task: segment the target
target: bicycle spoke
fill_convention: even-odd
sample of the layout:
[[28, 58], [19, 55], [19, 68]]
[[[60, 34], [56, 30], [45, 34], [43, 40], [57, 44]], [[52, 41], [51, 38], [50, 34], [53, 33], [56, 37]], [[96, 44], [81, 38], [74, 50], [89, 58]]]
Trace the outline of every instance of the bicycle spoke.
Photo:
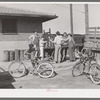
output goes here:
[[90, 77], [93, 83], [98, 84], [100, 84], [100, 67], [99, 69], [100, 66], [96, 63], [95, 63], [91, 65], [90, 72]]
[[72, 73], [72, 74], [74, 77], [82, 75], [82, 74], [84, 70], [82, 69], [84, 69], [84, 65], [79, 62], [78, 63], [77, 62], [73, 68]]
[[47, 70], [44, 71], [40, 73], [43, 74], [49, 75], [47, 72]]
[[25, 67], [23, 63], [21, 62], [12, 62], [9, 67], [8, 69], [10, 74], [14, 77], [20, 77], [24, 74], [25, 70]]
[[39, 76], [45, 78], [49, 78], [53, 73], [53, 69], [52, 65], [46, 62], [47, 63], [44, 62], [40, 64], [38, 68], [38, 72]]

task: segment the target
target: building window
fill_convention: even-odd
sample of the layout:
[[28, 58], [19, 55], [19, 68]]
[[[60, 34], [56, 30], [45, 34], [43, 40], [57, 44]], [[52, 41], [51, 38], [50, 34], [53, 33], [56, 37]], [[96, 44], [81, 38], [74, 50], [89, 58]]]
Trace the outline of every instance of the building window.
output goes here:
[[2, 33], [5, 35], [17, 35], [18, 34], [17, 31], [17, 20], [15, 19], [2, 19]]

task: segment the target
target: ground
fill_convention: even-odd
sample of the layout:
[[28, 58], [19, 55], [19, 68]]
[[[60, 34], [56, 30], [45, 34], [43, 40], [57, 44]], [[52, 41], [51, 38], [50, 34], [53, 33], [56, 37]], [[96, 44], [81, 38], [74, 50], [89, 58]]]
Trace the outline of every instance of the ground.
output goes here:
[[73, 77], [72, 74], [72, 69], [73, 65], [77, 62], [71, 62], [67, 61], [65, 62], [64, 62], [60, 64], [53, 64], [54, 68], [55, 67], [54, 69], [57, 74], [57, 75], [51, 78], [44, 79], [34, 75], [34, 76], [31, 74], [29, 74], [21, 78], [15, 78], [11, 77], [7, 70], [8, 70], [8, 67], [11, 62], [2, 62], [1, 61], [0, 66], [6, 70], [5, 72], [1, 73], [0, 74], [0, 88], [17, 88], [22, 89], [20, 88], [29, 89], [96, 89], [100, 88], [100, 85], [96, 85], [92, 83], [90, 79], [88, 79], [85, 75], [77, 77]]

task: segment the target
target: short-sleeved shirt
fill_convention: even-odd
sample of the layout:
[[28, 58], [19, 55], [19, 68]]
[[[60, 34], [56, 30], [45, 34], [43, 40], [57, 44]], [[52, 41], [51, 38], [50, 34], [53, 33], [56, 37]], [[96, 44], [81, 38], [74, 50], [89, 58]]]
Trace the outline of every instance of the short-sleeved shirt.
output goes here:
[[30, 42], [29, 40], [30, 43], [28, 44], [33, 44], [35, 39], [35, 35], [31, 35], [29, 38]]
[[54, 40], [54, 43], [57, 45], [61, 45], [62, 37], [63, 36], [56, 36]]
[[71, 37], [69, 37], [69, 41], [68, 46], [70, 47], [74, 47], [75, 43], [73, 38]]
[[62, 40], [62, 46], [68, 46], [68, 37], [64, 37], [63, 35]]
[[45, 43], [41, 38], [39, 42], [40, 47], [44, 47], [44, 43]]

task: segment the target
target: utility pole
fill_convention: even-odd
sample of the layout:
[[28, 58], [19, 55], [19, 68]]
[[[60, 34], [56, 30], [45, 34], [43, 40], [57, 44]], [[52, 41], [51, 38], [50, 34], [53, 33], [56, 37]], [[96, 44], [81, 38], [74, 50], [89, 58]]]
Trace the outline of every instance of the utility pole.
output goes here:
[[85, 4], [85, 28], [86, 34], [89, 34], [89, 19], [88, 8], [88, 4]]
[[73, 35], [73, 7], [71, 3], [70, 5], [70, 22], [71, 32]]

